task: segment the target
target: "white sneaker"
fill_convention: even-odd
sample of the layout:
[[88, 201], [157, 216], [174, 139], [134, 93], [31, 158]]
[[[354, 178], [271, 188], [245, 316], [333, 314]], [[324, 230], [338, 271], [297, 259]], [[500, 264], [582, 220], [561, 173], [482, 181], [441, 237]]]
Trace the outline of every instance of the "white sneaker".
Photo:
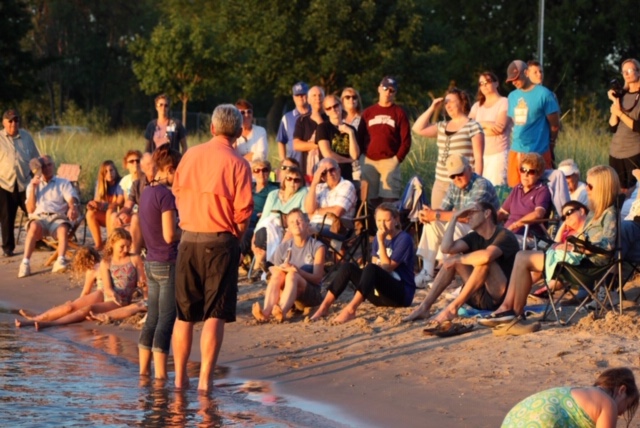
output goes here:
[[416, 288], [420, 289], [429, 288], [434, 279], [433, 275], [424, 270], [421, 270], [415, 277]]
[[67, 270], [68, 266], [67, 260], [63, 259], [57, 259], [54, 264], [52, 269], [52, 273], [63, 273]]
[[21, 278], [26, 277], [31, 275], [30, 268], [30, 264], [20, 263], [18, 275], [18, 278]]

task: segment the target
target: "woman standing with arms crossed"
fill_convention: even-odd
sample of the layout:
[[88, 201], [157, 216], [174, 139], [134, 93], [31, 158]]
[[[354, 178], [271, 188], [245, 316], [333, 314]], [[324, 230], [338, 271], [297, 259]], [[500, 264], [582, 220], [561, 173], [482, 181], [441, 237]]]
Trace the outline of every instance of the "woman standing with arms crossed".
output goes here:
[[359, 147], [360, 155], [358, 160], [353, 162], [352, 167], [352, 175], [354, 180], [360, 180], [361, 176], [361, 166], [364, 162], [364, 158], [366, 151], [366, 136], [367, 132], [365, 123], [362, 120], [361, 114], [363, 109], [362, 102], [359, 92], [355, 89], [351, 87], [346, 87], [342, 92], [340, 99], [342, 103], [344, 112], [344, 122], [356, 129], [356, 133], [357, 143]]
[[[451, 181], [447, 173], [446, 161], [450, 154], [456, 153], [468, 158], [470, 164], [478, 175], [483, 175], [484, 134], [481, 126], [475, 120], [469, 119], [470, 103], [469, 96], [463, 91], [456, 88], [451, 88], [444, 98], [436, 98], [431, 105], [415, 122], [412, 128], [414, 132], [424, 137], [431, 138], [437, 137], [438, 155], [436, 166], [435, 180], [433, 184], [430, 207], [439, 208], [450, 185]], [[437, 107], [443, 102], [449, 120], [440, 121], [433, 124], [429, 123]]]
[[153, 357], [156, 379], [167, 379], [166, 365], [170, 347], [173, 328], [176, 317], [175, 288], [175, 267], [178, 243], [180, 236], [175, 199], [170, 189], [181, 155], [166, 144], [154, 151], [153, 158], [157, 171], [154, 182], [143, 192], [140, 198], [139, 214], [141, 231], [147, 248], [145, 266], [148, 288], [148, 310], [147, 317], [139, 338], [139, 354], [140, 376], [150, 375], [151, 354]]
[[147, 126], [144, 136], [146, 143], [145, 152], [151, 153], [160, 146], [167, 144], [176, 151], [181, 150], [183, 154], [188, 149], [186, 137], [187, 135], [185, 127], [179, 120], [175, 120], [170, 117], [170, 106], [171, 104], [169, 96], [165, 94], [160, 94], [155, 99], [155, 106], [158, 114], [158, 118], [151, 121]]
[[477, 102], [473, 105], [469, 114], [469, 118], [476, 120], [482, 127], [485, 137], [483, 164], [483, 176], [489, 180], [494, 186], [506, 185], [507, 164], [511, 129], [511, 121], [507, 114], [508, 106], [508, 99], [500, 94], [498, 90], [499, 81], [496, 75], [489, 71], [484, 71], [479, 78], [479, 88], [477, 96]]

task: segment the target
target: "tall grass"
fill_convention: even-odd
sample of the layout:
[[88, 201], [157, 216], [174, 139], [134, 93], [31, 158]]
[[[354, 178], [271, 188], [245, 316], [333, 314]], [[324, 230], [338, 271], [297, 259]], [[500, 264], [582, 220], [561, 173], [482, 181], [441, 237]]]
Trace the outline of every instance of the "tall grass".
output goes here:
[[[88, 200], [92, 195], [99, 166], [103, 161], [109, 159], [115, 162], [122, 176], [127, 172], [122, 165], [122, 157], [130, 149], [144, 150], [145, 142], [141, 131], [131, 130], [108, 135], [86, 134], [64, 134], [44, 137], [33, 135], [41, 153], [51, 155], [57, 164], [64, 163], [78, 163], [82, 168], [80, 183], [83, 200]], [[565, 121], [556, 146], [556, 157], [558, 164], [562, 159], [573, 158], [580, 167], [583, 179], [589, 168], [595, 165], [608, 163], [608, 149], [611, 137], [606, 128], [606, 118], [594, 111], [581, 121]], [[428, 193], [434, 180], [437, 151], [435, 140], [414, 136], [411, 150], [401, 167], [402, 178], [405, 183], [414, 175], [418, 175], [423, 181]], [[279, 164], [275, 139], [272, 135], [269, 139], [269, 158], [274, 167]], [[209, 140], [210, 135], [201, 133], [188, 136], [189, 147]], [[212, 161], [212, 168], [216, 164]]]

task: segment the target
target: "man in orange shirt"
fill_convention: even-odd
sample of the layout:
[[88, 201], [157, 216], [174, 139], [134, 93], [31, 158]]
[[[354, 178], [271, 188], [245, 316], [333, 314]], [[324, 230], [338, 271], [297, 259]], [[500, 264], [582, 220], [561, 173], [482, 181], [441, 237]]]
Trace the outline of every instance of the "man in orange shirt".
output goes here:
[[233, 105], [225, 104], [215, 108], [212, 117], [211, 130], [213, 137], [209, 142], [191, 148], [184, 155], [176, 171], [172, 188], [176, 200], [182, 233], [176, 264], [176, 292], [177, 318], [173, 333], [173, 348], [176, 374], [175, 381], [176, 388], [185, 388], [189, 385], [186, 367], [191, 348], [194, 322], [204, 321], [200, 342], [201, 350], [201, 365], [198, 390], [207, 391], [212, 387], [212, 376], [223, 339], [225, 322], [235, 322], [238, 286], [239, 240], [247, 227], [253, 208], [250, 164], [235, 152], [233, 144], [242, 132], [242, 116]]

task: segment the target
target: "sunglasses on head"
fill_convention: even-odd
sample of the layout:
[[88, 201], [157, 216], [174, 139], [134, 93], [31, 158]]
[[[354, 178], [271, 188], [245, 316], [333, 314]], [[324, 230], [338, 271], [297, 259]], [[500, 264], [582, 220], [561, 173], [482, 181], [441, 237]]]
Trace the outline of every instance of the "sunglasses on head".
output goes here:
[[253, 169], [253, 173], [257, 173], [255, 174], [262, 173], [268, 173], [270, 172], [269, 168], [265, 168], [267, 167], [263, 168], [257, 168]]
[[302, 179], [297, 177], [288, 176], [284, 179], [287, 181], [295, 183], [301, 183], [302, 181]]
[[140, 163], [140, 159], [138, 158], [134, 159], [131, 159], [126, 162], [129, 164], [134, 164], [134, 163], [138, 164]]
[[324, 108], [327, 112], [331, 111], [341, 106], [339, 105], [341, 104], [337, 103], [332, 106], [328, 106]]
[[537, 170], [533, 169], [528, 169], [524, 167], [521, 167], [520, 169], [520, 173], [529, 176], [534, 176], [537, 174]]
[[573, 208], [565, 212], [561, 217], [561, 221], [563, 221], [564, 222], [567, 218], [568, 217], [572, 215], [573, 213], [577, 211], [577, 209]]

